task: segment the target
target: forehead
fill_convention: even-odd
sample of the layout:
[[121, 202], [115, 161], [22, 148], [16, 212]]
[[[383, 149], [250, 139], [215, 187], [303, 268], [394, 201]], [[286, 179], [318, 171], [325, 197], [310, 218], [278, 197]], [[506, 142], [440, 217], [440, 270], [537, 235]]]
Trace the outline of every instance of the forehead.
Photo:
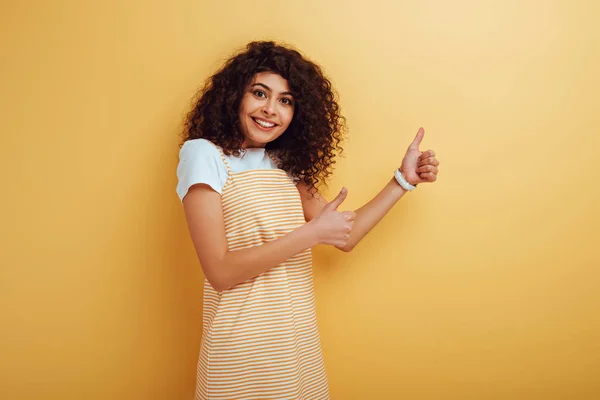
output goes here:
[[290, 92], [288, 81], [278, 74], [270, 72], [258, 72], [251, 80], [249, 85], [260, 83], [269, 87], [274, 93], [281, 92]]

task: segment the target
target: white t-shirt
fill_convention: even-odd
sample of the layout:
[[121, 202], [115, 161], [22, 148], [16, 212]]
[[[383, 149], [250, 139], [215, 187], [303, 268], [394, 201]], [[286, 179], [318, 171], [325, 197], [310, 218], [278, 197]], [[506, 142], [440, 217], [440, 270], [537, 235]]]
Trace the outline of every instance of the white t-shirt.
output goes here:
[[[177, 169], [178, 181], [176, 191], [181, 201], [183, 199], [192, 185], [200, 183], [209, 185], [212, 189], [221, 194], [228, 177], [227, 169], [217, 148], [212, 143], [205, 139], [193, 139], [185, 142], [179, 151], [179, 163]], [[224, 155], [233, 173], [254, 169], [279, 169], [276, 164], [266, 152], [264, 148], [247, 148], [239, 157]]]

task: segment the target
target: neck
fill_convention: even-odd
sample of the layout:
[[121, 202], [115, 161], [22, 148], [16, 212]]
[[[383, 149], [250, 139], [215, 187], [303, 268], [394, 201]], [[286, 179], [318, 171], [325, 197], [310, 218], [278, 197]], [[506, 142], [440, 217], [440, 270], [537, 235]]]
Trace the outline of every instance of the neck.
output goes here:
[[266, 144], [256, 143], [254, 143], [246, 139], [242, 142], [241, 147], [241, 149], [258, 148], [265, 148]]

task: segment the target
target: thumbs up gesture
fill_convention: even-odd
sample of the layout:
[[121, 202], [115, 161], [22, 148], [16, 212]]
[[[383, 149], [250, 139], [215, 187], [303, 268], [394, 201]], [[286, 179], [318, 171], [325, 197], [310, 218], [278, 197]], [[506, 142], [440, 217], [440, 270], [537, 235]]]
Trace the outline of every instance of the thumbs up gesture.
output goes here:
[[323, 207], [318, 215], [311, 221], [314, 225], [319, 243], [341, 247], [344, 247], [348, 241], [355, 217], [355, 213], [352, 211], [341, 212], [337, 211], [338, 207], [343, 203], [347, 196], [347, 189], [343, 188], [335, 199], [330, 202]]
[[419, 149], [420, 144], [424, 136], [424, 129], [420, 127], [415, 138], [408, 148], [401, 165], [400, 170], [408, 182], [413, 185], [428, 182], [435, 182], [437, 178], [439, 162], [435, 157], [435, 152], [432, 150], [427, 150], [422, 153]]

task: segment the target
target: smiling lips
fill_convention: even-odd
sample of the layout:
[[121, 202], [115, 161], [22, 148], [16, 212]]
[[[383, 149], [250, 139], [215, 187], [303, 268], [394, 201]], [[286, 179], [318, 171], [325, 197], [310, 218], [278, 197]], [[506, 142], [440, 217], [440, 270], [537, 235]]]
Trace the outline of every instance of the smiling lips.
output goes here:
[[269, 130], [274, 127], [278, 125], [274, 123], [266, 120], [254, 117], [252, 117], [253, 120], [258, 127], [264, 129]]

